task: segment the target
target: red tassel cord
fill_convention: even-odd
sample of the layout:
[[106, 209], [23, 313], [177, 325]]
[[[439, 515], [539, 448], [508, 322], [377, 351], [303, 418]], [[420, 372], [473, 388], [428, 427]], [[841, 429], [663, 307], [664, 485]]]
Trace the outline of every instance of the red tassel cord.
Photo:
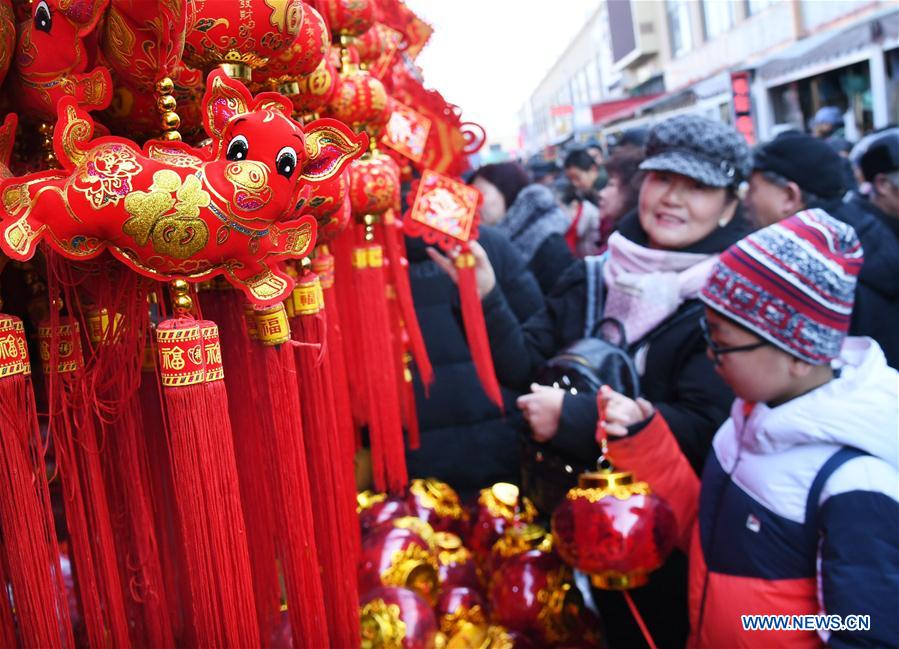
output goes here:
[[[362, 425], [368, 424], [369, 410], [366, 369], [360, 361], [363, 357], [363, 343], [360, 336], [356, 335], [364, 320], [359, 317], [356, 298], [355, 273], [353, 266], [354, 244], [352, 231], [346, 231], [333, 242], [335, 269], [334, 295], [336, 308], [339, 313], [339, 322], [343, 328], [343, 347], [345, 358], [345, 369], [347, 376], [349, 389], [354, 398], [349, 402], [358, 433]], [[361, 436], [357, 434], [357, 446], [361, 446]]]
[[[187, 563], [187, 580], [190, 585], [193, 631], [196, 644], [207, 647], [260, 647], [246, 533], [240, 497], [235, 456], [217, 332], [214, 323], [178, 316], [162, 322], [157, 328], [157, 340], [168, 428], [174, 487]], [[183, 314], [191, 308], [186, 283], [177, 280], [172, 283], [176, 309]]]
[[366, 214], [364, 230], [353, 252], [354, 284], [357, 308], [354, 320], [356, 325], [354, 335], [358, 337], [362, 347], [361, 365], [366, 369], [365, 386], [368, 396], [369, 424], [374, 482], [376, 490], [400, 493], [408, 481], [402, 425], [402, 410], [398, 389], [390, 315], [387, 302], [387, 284], [384, 267], [382, 246], [374, 241], [373, 217]]
[[320, 281], [316, 275], [307, 272], [297, 284], [292, 297], [292, 326], [297, 340], [302, 343], [296, 349], [299, 385], [308, 472], [311, 486], [312, 506], [316, 543], [322, 568], [322, 583], [330, 642], [333, 647], [359, 647], [360, 638], [356, 568], [359, 558], [353, 537], [359, 535], [356, 511], [356, 497], [352, 451], [341, 437], [334, 401], [331, 380], [329, 351], [326, 340], [327, 328], [323, 312], [324, 300]]
[[143, 415], [138, 395], [144, 346], [149, 326], [147, 295], [140, 277], [116, 264], [104, 264], [101, 271], [82, 284], [82, 291], [90, 295], [95, 307], [87, 311], [86, 325], [93, 352], [85, 372], [95, 412], [101, 427], [104, 450], [103, 465], [119, 555], [119, 567], [125, 589], [124, 596], [129, 612], [132, 641], [135, 646], [170, 647], [175, 645], [151, 502], [152, 495], [148, 451], [142, 428]]
[[[40, 438], [32, 389], [27, 375], [30, 371], [23, 325], [18, 318], [0, 314], [0, 494], [0, 533], [22, 646], [35, 648], [72, 647], [74, 642], [61, 573], [61, 568], [44, 461], [44, 447]], [[6, 646], [16, 646], [12, 610], [6, 594], [7, 576], [0, 569], [0, 638]]]
[[[109, 641], [115, 646], [129, 647], [128, 626], [112, 526], [100, 459], [101, 447], [85, 378], [79, 326], [73, 318], [61, 318], [57, 309], [51, 309], [50, 320], [39, 327], [40, 347], [48, 389], [49, 431], [55, 450], [62, 483], [66, 519], [70, 534], [77, 583], [90, 647], [105, 647]], [[57, 294], [52, 285], [56, 281], [51, 277], [51, 295]]]
[[7, 588], [8, 580], [7, 576], [6, 559], [7, 552], [3, 542], [2, 535], [0, 535], [0, 585], [4, 590], [2, 596], [0, 596], [0, 642], [2, 647], [17, 647], [15, 619], [13, 619], [12, 606], [11, 602], [7, 594]]
[[385, 213], [385, 223], [383, 227], [385, 246], [389, 262], [389, 268], [396, 293], [404, 327], [408, 337], [411, 354], [426, 391], [433, 382], [434, 376], [433, 370], [415, 310], [411, 290], [411, 286], [408, 274], [408, 261], [405, 254], [405, 246], [400, 229], [391, 210]]
[[151, 468], [149, 479], [154, 526], [160, 562], [163, 567], [163, 578], [173, 636], [179, 646], [189, 646], [194, 643], [186, 635], [192, 627], [190, 619], [190, 590], [186, 575], [186, 557], [178, 519], [166, 425], [163, 410], [161, 387], [156, 369], [155, 329], [148, 332], [148, 340], [144, 350], [141, 382], [138, 393], [141, 415], [141, 431], [147, 451], [148, 463]]
[[260, 412], [270, 408], [268, 396], [261, 387], [262, 369], [261, 349], [251, 343], [244, 314], [244, 298], [239, 292], [227, 289], [200, 292], [200, 300], [205, 316], [218, 323], [222, 346], [223, 363], [228, 368], [225, 377], [236, 454], [239, 459], [237, 466], [246, 526], [256, 605], [256, 614], [263, 646], [267, 646], [274, 634], [278, 621], [281, 598], [281, 588], [278, 577], [275, 546], [276, 528], [273, 509], [274, 496], [268, 464], [268, 447], [271, 443], [270, 431], [260, 424]]
[[[328, 646], [328, 631], [313, 518], [313, 507], [305, 448], [305, 441], [297, 381], [297, 371], [294, 348], [290, 341], [290, 328], [283, 304], [255, 311], [255, 329], [264, 360], [264, 387], [270, 399], [270, 406], [267, 431], [272, 438], [266, 446], [270, 449], [270, 475], [275, 476], [276, 487], [275, 512], [278, 524], [279, 551], [282, 559], [288, 611], [293, 632], [294, 647], [314, 649]], [[312, 408], [321, 404], [307, 404]]]

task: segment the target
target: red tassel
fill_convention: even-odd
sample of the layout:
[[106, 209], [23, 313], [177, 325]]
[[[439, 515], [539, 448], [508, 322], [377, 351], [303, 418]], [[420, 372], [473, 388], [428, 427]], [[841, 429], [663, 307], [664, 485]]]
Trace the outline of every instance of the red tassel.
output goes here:
[[496, 376], [480, 298], [478, 294], [475, 270], [475, 258], [470, 252], [462, 252], [455, 260], [463, 321], [467, 340], [474, 365], [481, 384], [487, 396], [500, 410], [505, 411], [501, 391]]
[[[356, 335], [360, 321], [357, 309], [355, 279], [356, 274], [353, 267], [354, 246], [351, 232], [347, 231], [333, 241], [335, 266], [334, 302], [339, 312], [339, 321], [343, 327], [343, 346], [346, 362], [345, 366], [350, 392], [353, 396], [350, 402], [352, 414], [358, 431], [362, 425], [367, 424], [370, 411], [366, 374], [367, 368], [358, 360], [364, 358], [363, 343], [360, 336]], [[357, 446], [361, 446], [361, 436], [357, 436]]]
[[118, 570], [113, 532], [100, 459], [101, 450], [85, 378], [78, 323], [70, 318], [60, 318], [57, 310], [52, 310], [50, 321], [39, 328], [41, 353], [45, 366], [49, 395], [50, 435], [53, 440], [62, 481], [66, 519], [70, 534], [77, 581], [90, 647], [105, 647], [109, 641], [115, 646], [128, 646], [129, 639], [122, 584]]
[[354, 284], [358, 309], [355, 315], [356, 330], [362, 349], [362, 364], [366, 370], [366, 387], [370, 411], [369, 424], [374, 482], [377, 490], [399, 493], [408, 483], [402, 425], [402, 409], [398, 392], [391, 324], [386, 295], [387, 286], [381, 245], [372, 241], [372, 233], [368, 224], [362, 241], [353, 251]]
[[293, 346], [289, 344], [290, 328], [283, 305], [255, 311], [256, 335], [263, 348], [266, 391], [271, 401], [271, 414], [270, 473], [276, 480], [275, 514], [278, 520], [279, 546], [282, 559], [288, 606], [295, 648], [306, 647], [311, 649], [328, 646], [327, 624], [312, 513], [313, 508], [305, 450], [305, 441], [297, 383], [297, 370]]
[[411, 352], [426, 392], [434, 381], [434, 374], [415, 310], [411, 292], [411, 288], [408, 272], [408, 261], [405, 255], [405, 247], [398, 225], [393, 216], [392, 210], [385, 213], [384, 238], [394, 285], [402, 318], [402, 324], [408, 336]]
[[256, 615], [263, 644], [268, 645], [275, 632], [279, 616], [281, 593], [276, 561], [276, 526], [272, 504], [275, 496], [268, 464], [268, 448], [271, 443], [271, 432], [266, 426], [260, 425], [260, 412], [270, 409], [269, 398], [263, 387], [265, 378], [261, 350], [252, 343], [247, 331], [247, 321], [244, 314], [244, 298], [239, 292], [232, 290], [213, 290], [200, 292], [201, 304], [205, 315], [219, 324], [224, 366], [228, 368], [225, 378], [236, 453], [240, 460], [237, 465], [246, 526], [256, 605]]
[[[16, 628], [13, 616], [11, 602], [6, 591], [0, 597], [0, 646], [5, 647], [13, 647], [17, 646], [16, 635]], [[6, 565], [7, 561], [7, 551], [3, 544], [2, 538], [0, 538], [0, 583], [5, 587], [8, 582]]]
[[[0, 529], [18, 625], [22, 646], [36, 648], [73, 646], [74, 642], [61, 573], [59, 555], [44, 462], [44, 447], [40, 438], [32, 389], [26, 374], [30, 373], [23, 326], [18, 318], [0, 314], [0, 494]], [[8, 646], [15, 646], [15, 631], [6, 591], [6, 576], [0, 565], [0, 586], [4, 591], [0, 599], [0, 639]]]
[[[168, 424], [173, 479], [187, 561], [187, 578], [190, 585], [195, 640], [200, 646], [221, 647], [260, 647], [252, 580], [228, 408], [216, 326], [210, 322], [180, 317], [163, 321], [156, 330]], [[186, 284], [176, 281], [172, 286], [178, 293], [176, 307], [185, 308]]]
[[359, 647], [360, 637], [356, 568], [359, 558], [353, 537], [359, 535], [352, 449], [341, 436], [334, 401], [331, 381], [329, 349], [326, 342], [327, 327], [323, 316], [324, 300], [318, 276], [307, 272], [296, 286], [292, 298], [293, 322], [297, 340], [301, 343], [296, 349], [307, 463], [312, 493], [312, 507], [316, 542], [322, 567], [322, 581], [331, 647]]
[[[143, 368], [139, 393], [143, 435], [150, 467], [149, 482], [152, 498], [154, 522], [160, 562], [164, 569], [163, 575], [173, 634], [179, 645], [195, 644], [185, 636], [193, 626], [190, 620], [190, 589], [186, 576], [186, 558], [178, 518], [178, 512], [173, 483], [171, 462], [162, 399], [161, 388], [156, 370], [156, 350], [154, 341], [145, 346]], [[156, 335], [154, 330], [147, 339], [152, 342]]]

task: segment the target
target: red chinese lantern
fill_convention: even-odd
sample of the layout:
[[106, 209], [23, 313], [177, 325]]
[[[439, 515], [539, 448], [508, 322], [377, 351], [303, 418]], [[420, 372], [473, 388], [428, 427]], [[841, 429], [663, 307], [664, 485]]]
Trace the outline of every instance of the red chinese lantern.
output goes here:
[[358, 131], [367, 126], [374, 138], [389, 120], [387, 95], [383, 84], [369, 73], [353, 65], [344, 64], [340, 74], [335, 92], [324, 112], [325, 115], [338, 119]]
[[480, 590], [480, 582], [477, 569], [470, 551], [462, 545], [461, 539], [457, 535], [447, 532], [436, 532], [433, 536], [433, 543], [435, 547], [438, 564], [438, 577], [441, 588], [463, 587]]
[[357, 511], [359, 515], [362, 533], [363, 537], [382, 524], [393, 519], [410, 516], [411, 514], [408, 504], [402, 498], [381, 493], [376, 493], [369, 491], [365, 491], [357, 495]]
[[[488, 621], [486, 605], [481, 595], [475, 590], [464, 587], [453, 587], [443, 592], [436, 608], [440, 629], [452, 642], [451, 646], [466, 646], [481, 647], [487, 638]], [[472, 644], [464, 645], [460, 644], [463, 639], [480, 641]]]
[[360, 612], [362, 636], [361, 649], [430, 649], [436, 646], [438, 632], [436, 619], [430, 605], [419, 595], [410, 589], [395, 587], [384, 587], [370, 591], [365, 597]]
[[287, 82], [280, 87], [279, 91], [290, 98], [293, 104], [297, 114], [315, 116], [331, 99], [337, 86], [337, 71], [334, 64], [328, 57], [324, 57], [314, 71], [309, 74], [296, 77], [294, 80]]
[[599, 414], [596, 435], [602, 449], [597, 471], [580, 474], [578, 487], [571, 489], [551, 517], [556, 550], [567, 563], [590, 575], [595, 587], [613, 590], [625, 590], [646, 584], [650, 572], [660, 567], [675, 545], [676, 522], [672, 511], [665, 501], [652, 493], [648, 483], [636, 481], [631, 472], [615, 470], [608, 458], [608, 449], [603, 423], [605, 419], [603, 403], [599, 394], [597, 400]]
[[260, 71], [261, 75], [272, 80], [277, 80], [284, 77], [293, 77], [310, 74], [316, 70], [329, 51], [331, 43], [328, 29], [321, 15], [311, 6], [303, 2], [299, 4], [297, 33], [292, 42], [282, 50], [273, 55]]
[[374, 17], [374, 4], [368, 0], [316, 0], [317, 7], [329, 24], [332, 33], [335, 37], [346, 36], [352, 37], [361, 35], [371, 27]]
[[217, 66], [224, 67], [229, 76], [245, 80], [251, 79], [251, 70], [261, 68], [269, 59], [286, 50], [294, 40], [300, 28], [303, 14], [302, 0], [290, 0], [274, 3], [263, 0], [244, 0], [240, 3], [229, 0], [207, 0], [203, 2], [191, 2], [188, 6], [187, 29], [183, 60], [193, 67], [208, 71]]

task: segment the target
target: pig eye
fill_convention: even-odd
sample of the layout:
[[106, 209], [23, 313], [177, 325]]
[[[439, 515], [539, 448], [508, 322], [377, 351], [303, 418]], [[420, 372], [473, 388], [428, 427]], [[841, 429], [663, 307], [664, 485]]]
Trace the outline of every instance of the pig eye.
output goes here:
[[292, 147], [283, 147], [277, 155], [276, 159], [277, 173], [289, 179], [291, 176], [297, 165], [297, 155], [295, 151]]
[[248, 143], [246, 137], [242, 135], [237, 135], [229, 143], [226, 156], [227, 160], [232, 161], [237, 161], [246, 160], [248, 153]]
[[51, 31], [52, 25], [50, 10], [45, 0], [41, 0], [38, 4], [35, 10], [33, 20], [34, 28], [41, 32], [48, 33]]

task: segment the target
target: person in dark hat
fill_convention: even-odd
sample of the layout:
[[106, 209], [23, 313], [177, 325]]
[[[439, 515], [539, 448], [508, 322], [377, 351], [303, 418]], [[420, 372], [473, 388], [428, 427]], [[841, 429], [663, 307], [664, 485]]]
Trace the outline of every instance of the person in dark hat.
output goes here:
[[[825, 141], [792, 130], [757, 148], [753, 157], [753, 170], [745, 203], [756, 224], [762, 226], [772, 225], [804, 209], [820, 208], [853, 227], [858, 234], [865, 252], [865, 262], [859, 277], [850, 331], [851, 335], [872, 337], [880, 344], [891, 366], [899, 368], [899, 274], [899, 246], [896, 234], [887, 227], [886, 214], [872, 202], [856, 198], [843, 202], [846, 191], [843, 158]], [[880, 181], [886, 201], [880, 202], [889, 205], [890, 187], [888, 175]], [[867, 157], [871, 180], [878, 176], [874, 171], [873, 160], [881, 157], [876, 148], [872, 157]], [[876, 141], [868, 149], [869, 154]]]
[[859, 161], [859, 166], [866, 182], [871, 186], [870, 202], [876, 210], [878, 215], [895, 233], [899, 234], [899, 129], [891, 128], [873, 138]]
[[832, 213], [835, 206], [839, 205], [846, 190], [843, 160], [826, 141], [795, 131], [787, 131], [757, 148], [753, 155], [753, 171], [749, 181], [749, 190], [745, 199], [746, 208], [756, 224], [763, 227], [777, 222], [803, 209], [820, 208]]

